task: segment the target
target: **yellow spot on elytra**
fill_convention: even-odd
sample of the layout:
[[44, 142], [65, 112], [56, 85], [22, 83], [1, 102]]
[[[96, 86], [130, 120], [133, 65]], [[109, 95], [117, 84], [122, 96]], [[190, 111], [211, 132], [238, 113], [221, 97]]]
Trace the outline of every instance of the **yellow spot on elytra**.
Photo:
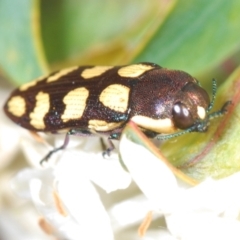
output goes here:
[[34, 128], [39, 129], [44, 129], [45, 127], [44, 118], [46, 114], [49, 110], [50, 108], [50, 99], [49, 94], [43, 92], [39, 92], [36, 96], [36, 104], [34, 109], [33, 112], [31, 112], [29, 116], [30, 118], [30, 123]]
[[109, 86], [102, 91], [99, 98], [100, 102], [102, 102], [103, 105], [115, 111], [124, 113], [128, 108], [129, 93], [130, 89], [127, 87], [123, 85], [117, 84], [113, 84]]
[[107, 122], [102, 120], [98, 120], [92, 119], [94, 120], [89, 120], [89, 123], [88, 128], [95, 131], [107, 131], [112, 130], [122, 125], [122, 122]]
[[63, 102], [65, 103], [66, 107], [62, 116], [61, 115], [61, 119], [64, 121], [62, 122], [66, 122], [73, 119], [77, 119], [81, 118], [86, 106], [86, 102], [89, 95], [89, 91], [86, 88], [82, 87], [81, 88], [77, 88], [71, 91], [64, 97]]
[[145, 72], [154, 68], [153, 66], [142, 64], [132, 64], [134, 65], [129, 65], [121, 68], [118, 70], [118, 74], [122, 77], [137, 77], [141, 75]]
[[136, 115], [131, 118], [131, 120], [139, 126], [145, 129], [155, 131], [153, 132], [162, 133], [171, 133], [175, 131], [176, 130], [171, 119], [167, 118], [163, 119], [152, 119], [152, 118], [140, 115]]
[[13, 96], [8, 102], [7, 107], [8, 105], [8, 111], [14, 115], [14, 116], [19, 117], [20, 117], [25, 113], [26, 109], [26, 103], [23, 97], [19, 96]]
[[26, 83], [19, 87], [20, 92], [21, 91], [24, 91], [31, 87], [36, 85], [37, 83], [45, 78], [45, 76], [42, 76], [30, 82]]
[[32, 81], [30, 82], [25, 84], [20, 87], [19, 88], [20, 91], [24, 91], [28, 89], [28, 88], [36, 85], [37, 81]]
[[94, 67], [85, 69], [81, 74], [82, 77], [86, 79], [87, 79], [99, 76], [106, 72], [108, 70], [114, 67], [112, 66], [96, 66]]
[[200, 119], [205, 119], [206, 115], [206, 112], [204, 108], [200, 106], [197, 106], [197, 113]]
[[71, 67], [69, 68], [63, 69], [59, 71], [53, 75], [49, 77], [48, 76], [47, 82], [51, 82], [56, 81], [62, 77], [77, 69], [79, 67], [77, 66], [73, 66], [75, 67]]

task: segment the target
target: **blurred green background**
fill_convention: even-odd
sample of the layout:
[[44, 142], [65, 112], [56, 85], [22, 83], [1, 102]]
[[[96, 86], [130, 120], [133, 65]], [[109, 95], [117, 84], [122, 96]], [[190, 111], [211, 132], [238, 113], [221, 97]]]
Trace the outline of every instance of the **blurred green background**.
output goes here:
[[43, 1], [35, 0], [14, 1], [0, 0], [0, 33], [0, 64], [2, 73], [18, 84], [29, 81], [47, 71], [75, 64], [107, 64], [114, 65], [142, 61], [151, 61], [165, 67], [182, 69], [194, 75], [201, 76], [219, 67], [220, 74], [215, 72], [214, 76], [218, 75], [222, 76], [222, 71], [226, 74], [233, 70], [233, 62], [239, 50], [240, 24], [240, 2], [232, 0], [227, 1], [221, 0], [216, 1], [198, 0], [161, 0], [155, 1], [133, 0], [87, 0], [73, 1], [61, 0]]

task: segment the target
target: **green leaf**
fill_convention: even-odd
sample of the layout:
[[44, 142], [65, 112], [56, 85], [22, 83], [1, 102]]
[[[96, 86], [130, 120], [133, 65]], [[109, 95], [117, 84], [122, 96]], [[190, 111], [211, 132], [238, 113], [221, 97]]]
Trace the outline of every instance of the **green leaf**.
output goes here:
[[41, 43], [39, 42], [38, 7], [38, 0], [15, 1], [1, 0], [0, 3], [0, 16], [1, 20], [0, 27], [0, 56], [1, 54], [0, 63], [1, 69], [14, 81], [19, 84], [26, 82], [42, 74], [46, 68], [43, 53], [41, 49]]
[[233, 0], [226, 1], [224, 0], [213, 1], [203, 0], [180, 0], [167, 20], [152, 39], [148, 45], [139, 55], [135, 60], [136, 62], [141, 61], [149, 61], [157, 63], [165, 67], [184, 70], [191, 74], [198, 75], [221, 62], [235, 52], [239, 48], [240, 30], [240, 16], [239, 12], [240, 8], [240, 2]]
[[72, 1], [65, 0], [61, 1], [42, 1], [41, 9], [42, 13], [43, 39], [49, 61], [57, 66], [66, 65], [66, 61], [72, 65], [77, 64], [111, 64], [111, 65], [130, 62], [137, 53], [142, 50], [152, 36], [163, 22], [174, 5], [176, 0], [164, 1], [165, 0], [152, 1], [150, 5], [148, 1], [140, 0], [124, 0], [118, 1], [106, 0]]

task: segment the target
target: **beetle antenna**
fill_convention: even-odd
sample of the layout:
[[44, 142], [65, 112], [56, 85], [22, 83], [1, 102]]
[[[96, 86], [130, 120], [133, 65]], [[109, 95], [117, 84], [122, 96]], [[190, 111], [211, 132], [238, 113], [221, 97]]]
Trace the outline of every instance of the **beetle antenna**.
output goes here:
[[182, 131], [177, 132], [175, 133], [163, 135], [159, 135], [157, 136], [157, 140], [166, 140], [176, 137], [192, 132], [196, 131], [196, 127], [195, 125], [191, 127]]
[[212, 99], [206, 111], [209, 112], [210, 112], [212, 108], [214, 106], [215, 98], [216, 100], [217, 85], [217, 81], [216, 79], [212, 79]]
[[208, 115], [209, 119], [210, 120], [214, 118], [220, 117], [224, 115], [228, 110], [227, 109], [230, 104], [232, 104], [232, 102], [230, 101], [226, 101], [228, 102], [225, 102], [221, 109], [218, 111], [212, 113]]

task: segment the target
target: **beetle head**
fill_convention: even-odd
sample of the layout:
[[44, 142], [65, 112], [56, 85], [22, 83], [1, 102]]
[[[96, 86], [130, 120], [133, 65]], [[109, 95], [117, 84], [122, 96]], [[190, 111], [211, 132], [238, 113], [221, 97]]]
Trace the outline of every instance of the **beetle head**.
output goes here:
[[205, 131], [207, 128], [207, 124], [206, 124], [200, 128], [197, 127], [198, 123], [203, 122], [205, 123], [207, 120], [207, 111], [208, 107], [210, 104], [210, 100], [208, 95], [206, 91], [197, 84], [194, 82], [188, 82], [181, 90], [177, 95], [172, 109], [173, 121], [175, 126], [180, 129], [186, 129], [192, 126], [196, 125], [196, 130], [199, 131]]

